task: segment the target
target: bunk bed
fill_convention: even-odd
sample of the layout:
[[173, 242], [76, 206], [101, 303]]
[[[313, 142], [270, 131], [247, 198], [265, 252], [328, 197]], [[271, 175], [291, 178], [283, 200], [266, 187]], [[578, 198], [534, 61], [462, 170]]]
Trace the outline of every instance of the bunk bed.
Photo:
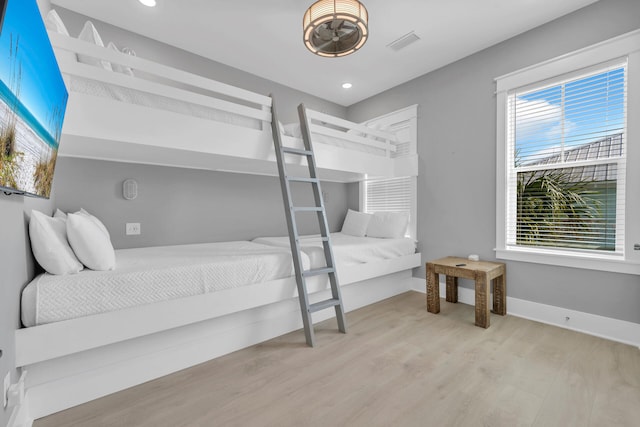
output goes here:
[[[70, 94], [59, 156], [105, 159], [117, 161], [176, 166], [202, 169], [225, 170], [254, 174], [277, 175], [270, 125], [272, 98], [140, 58], [104, 48], [56, 33], [49, 33]], [[363, 124], [353, 123], [321, 112], [306, 110], [312, 122], [317, 165], [322, 179], [340, 182], [355, 182], [366, 178], [417, 175], [417, 152], [398, 152], [398, 139], [394, 134]], [[302, 148], [301, 135], [294, 124], [281, 126], [286, 132], [282, 144]], [[123, 73], [76, 61], [79, 56], [97, 58], [101, 63], [116, 64], [132, 73]]]
[[[271, 98], [143, 59], [93, 45], [56, 33], [49, 34], [70, 93], [59, 156], [272, 175], [277, 175], [271, 128]], [[16, 365], [28, 370], [27, 390], [31, 418], [37, 418], [167, 374], [294, 330], [301, 327], [295, 278], [277, 276], [212, 292], [189, 295], [37, 325], [16, 331]], [[377, 177], [416, 176], [418, 171], [417, 152], [417, 106], [412, 106], [360, 124], [307, 109], [321, 179], [340, 182], [354, 182]], [[411, 271], [422, 263], [413, 243], [410, 249], [397, 256], [366, 262], [338, 262], [340, 282], [347, 312], [411, 289]], [[326, 278], [316, 277], [308, 283], [312, 300], [326, 299], [329, 291]], [[295, 125], [281, 125], [284, 146], [303, 147]], [[89, 56], [131, 72], [119, 73], [77, 61], [78, 56]], [[262, 244], [282, 253], [281, 240], [266, 239]], [[287, 167], [304, 171], [307, 165], [293, 163]], [[314, 321], [324, 320], [329, 314], [319, 313]], [[299, 156], [286, 161], [300, 162]]]
[[[253, 284], [262, 284], [294, 276], [288, 237], [261, 237], [250, 241], [237, 241], [123, 249], [115, 251], [117, 268], [113, 270], [97, 271], [86, 269], [76, 274], [60, 275], [41, 273], [29, 283], [22, 293], [22, 322], [25, 327], [39, 326], [142, 306], [148, 304], [229, 290]], [[338, 232], [331, 234], [339, 272], [345, 271], [344, 278], [348, 284], [358, 280], [349, 276], [349, 267], [363, 264], [380, 262], [415, 255], [416, 243], [410, 238], [387, 238], [357, 237]], [[319, 236], [301, 236], [304, 269], [321, 268], [326, 266], [322, 242]], [[39, 352], [39, 358], [47, 357]], [[322, 280], [316, 284], [322, 286]]]

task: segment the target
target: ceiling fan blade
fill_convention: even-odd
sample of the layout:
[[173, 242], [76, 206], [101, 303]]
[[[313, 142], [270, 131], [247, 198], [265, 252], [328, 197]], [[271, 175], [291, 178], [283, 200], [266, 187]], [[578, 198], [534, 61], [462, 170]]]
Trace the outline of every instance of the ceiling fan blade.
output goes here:
[[336, 31], [336, 35], [341, 38], [346, 35], [352, 34], [355, 30], [356, 29], [350, 28], [343, 28], [341, 29]]
[[345, 20], [333, 20], [328, 23], [328, 28], [334, 31], [340, 30], [345, 23]]
[[333, 31], [325, 27], [319, 27], [317, 31], [318, 36], [323, 40], [328, 41], [332, 39], [334, 35]]
[[332, 40], [330, 40], [326, 42], [319, 46], [316, 46], [318, 50], [323, 50], [328, 47], [332, 44], [337, 43]]

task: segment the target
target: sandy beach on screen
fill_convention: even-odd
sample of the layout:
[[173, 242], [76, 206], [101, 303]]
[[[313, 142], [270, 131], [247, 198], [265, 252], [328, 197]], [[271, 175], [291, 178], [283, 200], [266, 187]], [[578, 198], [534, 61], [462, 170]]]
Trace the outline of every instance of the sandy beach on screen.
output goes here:
[[[53, 153], [52, 148], [32, 131], [20, 117], [16, 117], [16, 141], [15, 150], [24, 154], [19, 161], [20, 165], [17, 172], [16, 181], [18, 184], [19, 190], [31, 193], [36, 193], [34, 182], [34, 174], [37, 164], [42, 161], [48, 161]], [[5, 127], [14, 114], [6, 103], [0, 100], [0, 126]]]

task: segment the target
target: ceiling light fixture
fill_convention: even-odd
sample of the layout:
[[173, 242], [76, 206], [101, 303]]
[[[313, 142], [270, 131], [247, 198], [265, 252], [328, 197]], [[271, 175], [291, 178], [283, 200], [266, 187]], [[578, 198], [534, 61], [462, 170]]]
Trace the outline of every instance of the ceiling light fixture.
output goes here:
[[319, 0], [312, 4], [306, 12], [303, 19], [303, 31], [304, 44], [312, 52], [323, 57], [339, 57], [348, 55], [360, 49], [368, 39], [368, 11], [358, 0]]
[[352, 86], [352, 84], [347, 82], [345, 83], [343, 83], [342, 86], [343, 89], [350, 89]]
[[140, 3], [146, 6], [151, 7], [155, 7], [156, 5], [156, 0], [139, 0]]

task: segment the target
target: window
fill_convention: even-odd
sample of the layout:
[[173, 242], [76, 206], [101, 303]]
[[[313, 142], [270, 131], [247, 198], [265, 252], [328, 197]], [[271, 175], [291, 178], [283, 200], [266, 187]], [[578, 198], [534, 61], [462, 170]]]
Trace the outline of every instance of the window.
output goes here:
[[512, 245], [620, 252], [623, 248], [624, 197], [616, 197], [619, 186], [624, 194], [626, 64], [608, 68], [585, 76], [529, 89], [509, 91], [508, 100], [508, 193], [507, 244]]
[[400, 177], [396, 178], [362, 181], [361, 192], [362, 198], [360, 211], [369, 213], [382, 212], [407, 212], [409, 215], [409, 224], [406, 236], [416, 238], [416, 177]]
[[[637, 153], [630, 157], [628, 146], [634, 134], [627, 124], [629, 94], [627, 88], [633, 63], [638, 54], [598, 59], [598, 53], [612, 55], [610, 48], [602, 50], [602, 44], [498, 79], [498, 214], [497, 256], [503, 258], [629, 272], [640, 272], [638, 257], [626, 242], [629, 229], [624, 218], [631, 212], [637, 212], [637, 206], [626, 206], [632, 189], [626, 183], [638, 183], [629, 179], [627, 172], [632, 165], [640, 166]], [[614, 267], [600, 263], [589, 265], [579, 259], [601, 260], [617, 263]], [[610, 43], [624, 49], [618, 38]], [[620, 263], [636, 264], [630, 267], [620, 267]], [[638, 34], [632, 34], [631, 38], [638, 39]]]

